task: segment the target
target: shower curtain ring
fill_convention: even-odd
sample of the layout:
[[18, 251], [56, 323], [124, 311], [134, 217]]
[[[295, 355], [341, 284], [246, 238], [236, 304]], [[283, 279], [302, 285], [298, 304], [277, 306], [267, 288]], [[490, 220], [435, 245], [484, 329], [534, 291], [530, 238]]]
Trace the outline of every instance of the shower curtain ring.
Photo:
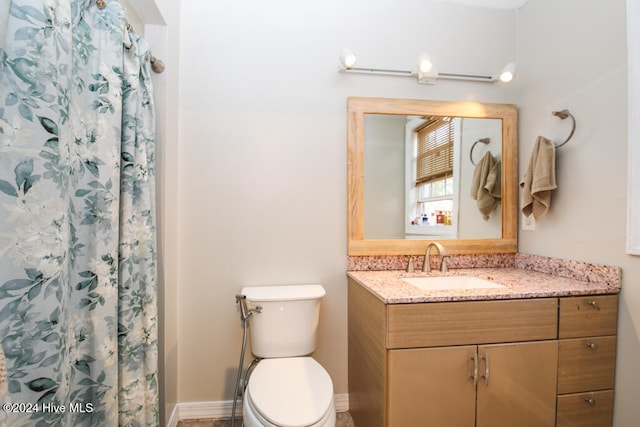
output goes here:
[[97, 0], [96, 3], [97, 7], [101, 10], [105, 8], [106, 6], [106, 4], [104, 0]]

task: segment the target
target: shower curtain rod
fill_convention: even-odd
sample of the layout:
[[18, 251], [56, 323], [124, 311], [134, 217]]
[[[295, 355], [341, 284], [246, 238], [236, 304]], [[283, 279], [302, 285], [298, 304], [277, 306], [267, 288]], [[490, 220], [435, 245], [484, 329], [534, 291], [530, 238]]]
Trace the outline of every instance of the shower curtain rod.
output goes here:
[[[151, 65], [151, 69], [156, 73], [161, 73], [164, 71], [165, 67], [164, 63], [158, 59], [149, 52], [149, 58]], [[104, 0], [96, 0], [96, 6], [101, 10], [105, 8], [106, 4]], [[126, 26], [127, 30], [138, 34], [133, 26], [126, 20]]]

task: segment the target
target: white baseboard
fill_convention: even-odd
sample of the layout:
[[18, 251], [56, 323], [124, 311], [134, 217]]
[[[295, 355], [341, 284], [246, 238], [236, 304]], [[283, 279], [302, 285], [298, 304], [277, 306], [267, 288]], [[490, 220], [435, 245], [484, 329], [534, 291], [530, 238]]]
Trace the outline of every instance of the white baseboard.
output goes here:
[[[230, 418], [232, 413], [233, 401], [210, 401], [206, 402], [196, 402], [178, 403], [178, 416], [179, 420], [208, 419], [215, 419]], [[236, 409], [236, 416], [242, 416], [242, 402], [238, 401]]]
[[336, 407], [336, 412], [347, 412], [349, 409], [349, 398], [348, 394], [344, 393], [346, 394], [338, 394], [334, 395], [334, 403]]
[[178, 423], [178, 406], [176, 405], [172, 411], [169, 419], [167, 422], [167, 427], [177, 427]]
[[[174, 409], [166, 427], [177, 427], [178, 421], [184, 420], [205, 419], [220, 419], [231, 418], [233, 406], [233, 401], [211, 401], [207, 402], [190, 402], [178, 403]], [[337, 412], [345, 412], [349, 410], [349, 405], [348, 394], [338, 394], [333, 396]], [[236, 409], [236, 416], [242, 416], [242, 402], [238, 401]]]

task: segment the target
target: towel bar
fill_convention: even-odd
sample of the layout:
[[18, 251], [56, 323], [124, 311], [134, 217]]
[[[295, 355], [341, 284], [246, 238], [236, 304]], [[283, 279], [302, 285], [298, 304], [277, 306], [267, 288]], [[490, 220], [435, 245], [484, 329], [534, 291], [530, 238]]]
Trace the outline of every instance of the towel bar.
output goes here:
[[556, 144], [556, 148], [559, 148], [566, 144], [572, 137], [575, 131], [576, 125], [576, 121], [574, 116], [566, 109], [564, 109], [564, 110], [552, 112], [553, 115], [558, 117], [563, 120], [567, 118], [567, 117], [571, 117], [573, 124], [572, 122], [572, 127], [571, 131], [569, 135], [564, 142], [560, 143], [561, 144]]

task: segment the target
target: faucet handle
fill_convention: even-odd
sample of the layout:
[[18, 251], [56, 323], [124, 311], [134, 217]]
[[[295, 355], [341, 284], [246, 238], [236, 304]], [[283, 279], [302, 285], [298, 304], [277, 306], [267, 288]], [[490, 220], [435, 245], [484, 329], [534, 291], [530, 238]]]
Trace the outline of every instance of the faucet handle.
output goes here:
[[445, 273], [448, 272], [448, 261], [449, 255], [442, 255], [441, 258], [441, 272]]
[[406, 271], [409, 272], [414, 272], [414, 262], [413, 257], [409, 257], [409, 259]]

